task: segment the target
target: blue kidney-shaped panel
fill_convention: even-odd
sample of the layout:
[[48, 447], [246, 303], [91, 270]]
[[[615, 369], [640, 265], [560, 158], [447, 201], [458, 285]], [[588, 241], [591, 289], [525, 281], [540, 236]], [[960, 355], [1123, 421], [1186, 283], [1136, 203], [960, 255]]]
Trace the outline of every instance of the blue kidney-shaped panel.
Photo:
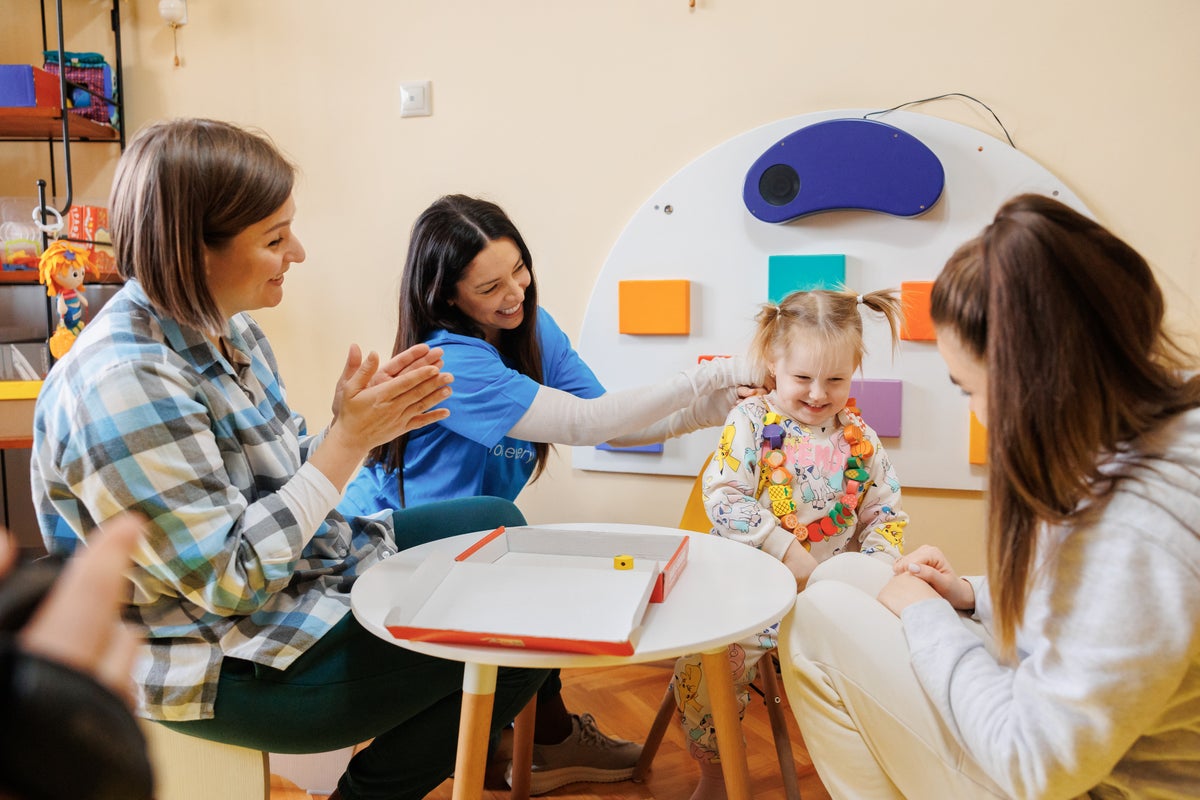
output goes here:
[[747, 174], [744, 186], [744, 201], [751, 214], [764, 222], [777, 223], [824, 211], [854, 209], [874, 211], [908, 218], [927, 212], [939, 199], [946, 181], [942, 164], [935, 154], [919, 140], [903, 130], [875, 120], [848, 118], [822, 121], [796, 130], [774, 144], [753, 163]]

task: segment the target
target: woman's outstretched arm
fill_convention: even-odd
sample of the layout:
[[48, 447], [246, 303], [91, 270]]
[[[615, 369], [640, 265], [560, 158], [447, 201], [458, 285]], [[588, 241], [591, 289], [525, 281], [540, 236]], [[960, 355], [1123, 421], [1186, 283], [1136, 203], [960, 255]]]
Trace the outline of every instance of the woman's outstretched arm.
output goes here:
[[[593, 445], [612, 440], [634, 431], [640, 431], [677, 412], [687, 410], [695, 403], [709, 404], [713, 395], [742, 386], [762, 385], [762, 378], [747, 360], [740, 358], [722, 358], [709, 360], [674, 375], [664, 382], [604, 394], [594, 399], [585, 399], [545, 386], [539, 388], [528, 410], [510, 429], [509, 435], [530, 441], [570, 445]], [[735, 394], [728, 399], [730, 407], [737, 400]]]

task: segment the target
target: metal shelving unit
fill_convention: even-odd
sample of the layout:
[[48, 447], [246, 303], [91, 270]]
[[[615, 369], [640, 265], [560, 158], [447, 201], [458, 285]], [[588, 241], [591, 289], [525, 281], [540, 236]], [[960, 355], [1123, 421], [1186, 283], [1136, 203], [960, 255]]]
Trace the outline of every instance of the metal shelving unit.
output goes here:
[[[48, 150], [48, 179], [36, 180], [37, 206], [44, 227], [56, 214], [65, 218], [74, 203], [72, 148], [81, 145], [104, 145], [125, 150], [125, 121], [121, 25], [119, 0], [111, 0], [112, 96], [102, 95], [67, 78], [63, 0], [53, 0], [55, 19], [47, 18], [47, 0], [40, 0], [43, 52], [58, 48], [59, 106], [0, 110], [0, 145], [6, 142], [45, 142]], [[32, 402], [28, 389], [40, 381], [18, 381], [0, 385], [0, 498], [0, 522], [16, 535], [23, 554], [30, 557], [42, 552], [29, 486], [28, 476], [32, 430]], [[31, 344], [46, 341], [34, 332], [44, 319], [46, 340], [57, 325], [55, 307], [38, 282], [37, 273], [0, 271], [0, 318], [8, 321], [0, 327], [13, 327], [15, 340], [6, 335], [0, 344]], [[115, 108], [115, 125], [102, 124], [72, 111], [67, 100], [79, 91], [87, 92], [93, 99]], [[90, 298], [89, 312], [93, 315], [118, 286], [89, 284], [94, 293]], [[51, 209], [47, 198], [59, 198], [59, 182], [63, 187], [62, 207]], [[43, 248], [49, 244], [50, 234], [43, 228], [41, 237]], [[95, 242], [73, 239], [89, 245]]]
[[[53, 41], [59, 54], [59, 106], [0, 110], [0, 141], [45, 141], [49, 149], [50, 193], [57, 197], [58, 179], [55, 155], [55, 144], [61, 147], [65, 194], [63, 207], [57, 210], [65, 216], [73, 201], [73, 174], [71, 156], [72, 145], [80, 143], [117, 144], [122, 151], [125, 147], [123, 72], [119, 0], [111, 0], [110, 21], [113, 38], [113, 96], [100, 95], [86, 87], [72, 82], [66, 77], [63, 0], [54, 0], [56, 16], [52, 30], [47, 16], [47, 0], [40, 0], [43, 51], [49, 51]], [[102, 103], [115, 108], [116, 125], [105, 125], [70, 111], [67, 98], [82, 90]]]

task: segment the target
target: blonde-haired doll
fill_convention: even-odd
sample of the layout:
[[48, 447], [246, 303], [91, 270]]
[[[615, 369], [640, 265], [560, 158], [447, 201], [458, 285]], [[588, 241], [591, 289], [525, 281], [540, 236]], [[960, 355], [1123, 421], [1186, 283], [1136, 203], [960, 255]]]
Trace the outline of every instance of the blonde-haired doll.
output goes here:
[[50, 245], [42, 254], [39, 261], [39, 281], [47, 286], [47, 295], [51, 297], [58, 296], [57, 309], [60, 317], [58, 326], [49, 341], [50, 352], [57, 359], [65, 355], [84, 326], [84, 309], [89, 305], [83, 294], [83, 284], [88, 274], [95, 274], [95, 270], [90, 261], [90, 252], [85, 248], [60, 240]]

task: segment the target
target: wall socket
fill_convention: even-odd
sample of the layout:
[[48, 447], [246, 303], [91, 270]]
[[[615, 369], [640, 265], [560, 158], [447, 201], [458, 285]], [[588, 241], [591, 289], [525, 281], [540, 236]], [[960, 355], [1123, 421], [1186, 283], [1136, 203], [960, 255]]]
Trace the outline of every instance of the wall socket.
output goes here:
[[427, 116], [432, 115], [431, 94], [431, 81], [412, 81], [400, 83], [400, 117]]

